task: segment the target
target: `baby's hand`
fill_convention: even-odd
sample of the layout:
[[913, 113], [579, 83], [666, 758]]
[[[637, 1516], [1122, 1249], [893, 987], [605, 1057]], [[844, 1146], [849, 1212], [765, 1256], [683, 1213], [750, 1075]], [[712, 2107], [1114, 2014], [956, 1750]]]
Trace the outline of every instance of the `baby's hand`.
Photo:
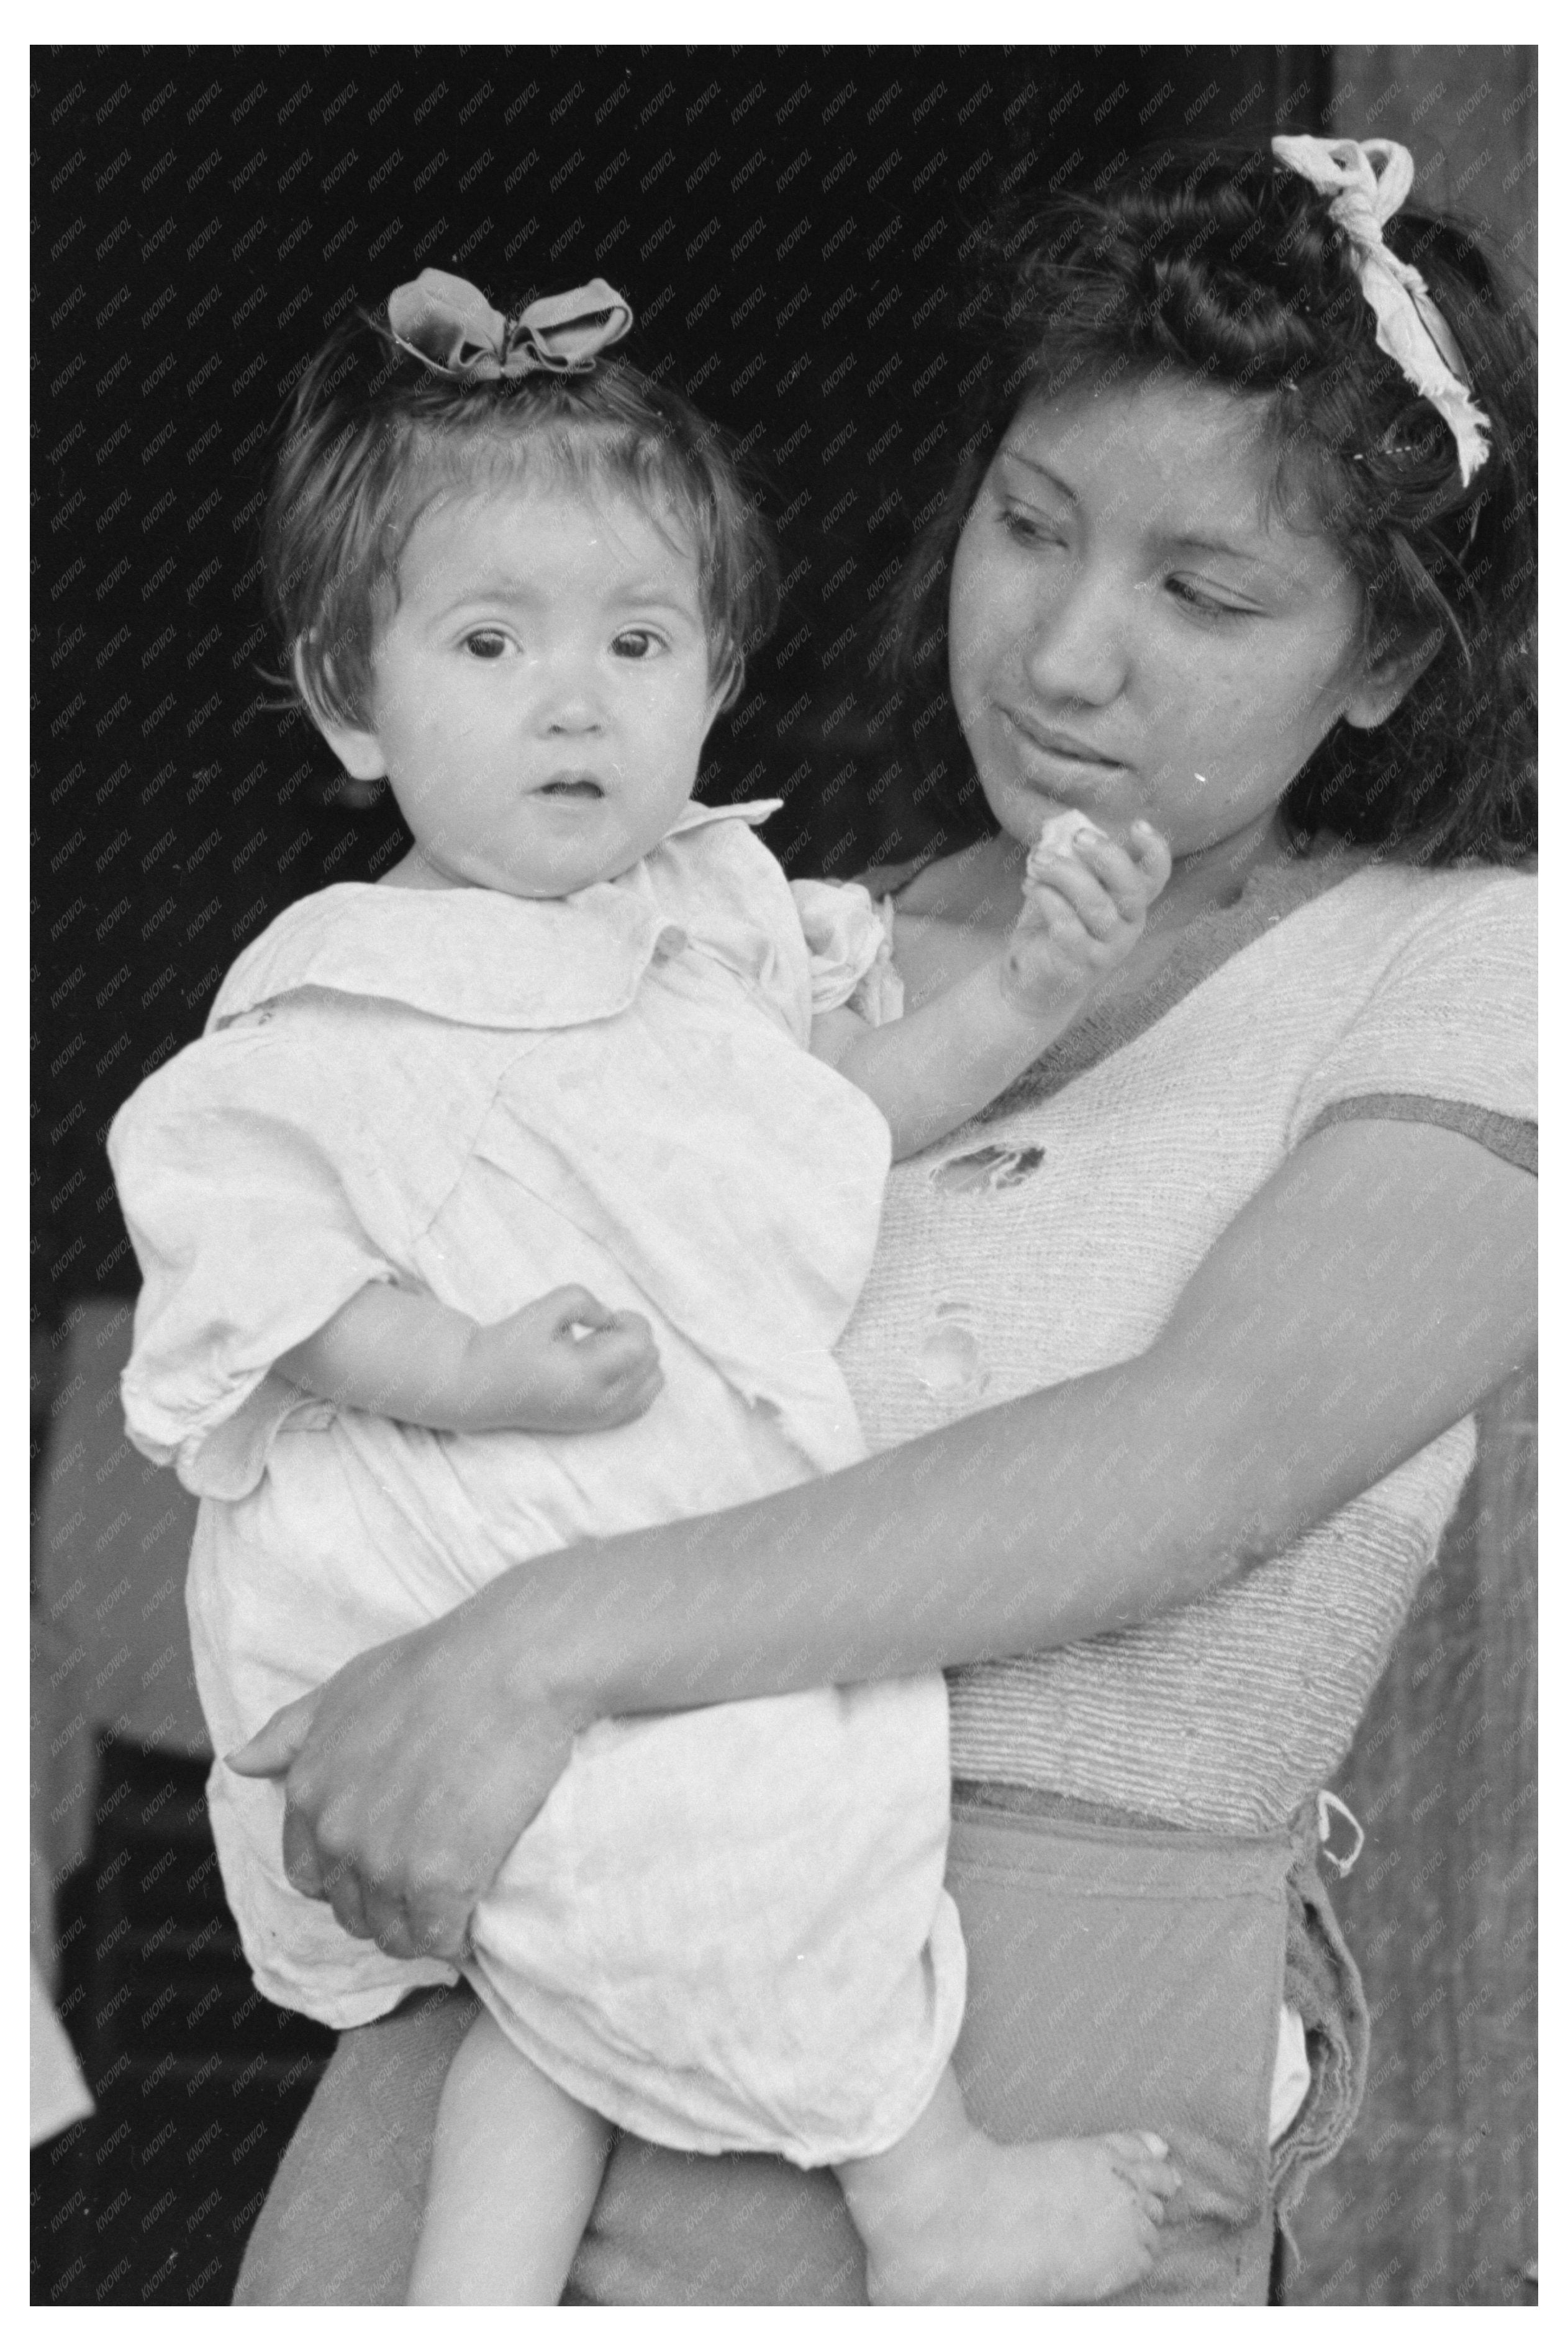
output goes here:
[[580, 1433], [614, 1427], [636, 1418], [651, 1405], [664, 1381], [647, 1319], [633, 1311], [609, 1312], [587, 1290], [572, 1284], [550, 1292], [496, 1324], [476, 1327], [467, 1344], [463, 1375], [470, 1406], [464, 1424], [470, 1428], [508, 1428], [556, 1434]]
[[1147, 909], [1169, 879], [1172, 860], [1163, 838], [1144, 820], [1134, 824], [1124, 849], [1082, 818], [1066, 839], [1052, 838], [1066, 820], [1049, 826], [1028, 862], [1024, 907], [1005, 951], [1004, 979], [1008, 995], [1021, 1008], [1048, 1019], [1065, 997], [1080, 994], [1126, 958], [1143, 933]]

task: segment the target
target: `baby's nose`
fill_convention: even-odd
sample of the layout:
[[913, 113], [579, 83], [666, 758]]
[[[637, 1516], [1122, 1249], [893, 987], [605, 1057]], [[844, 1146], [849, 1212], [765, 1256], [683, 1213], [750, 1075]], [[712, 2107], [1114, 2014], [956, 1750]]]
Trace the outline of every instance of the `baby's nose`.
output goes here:
[[602, 702], [591, 681], [577, 670], [567, 668], [551, 680], [543, 695], [538, 715], [545, 730], [551, 733], [579, 733], [597, 730], [603, 723]]

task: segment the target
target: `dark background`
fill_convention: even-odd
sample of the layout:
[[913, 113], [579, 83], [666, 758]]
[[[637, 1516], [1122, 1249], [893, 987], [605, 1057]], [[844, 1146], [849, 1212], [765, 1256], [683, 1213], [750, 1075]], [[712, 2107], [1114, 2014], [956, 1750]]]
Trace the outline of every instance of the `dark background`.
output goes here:
[[[110, 1353], [96, 1363], [86, 1461], [64, 1443], [80, 1359], [111, 1338], [137, 1279], [102, 1150], [109, 1119], [146, 1072], [198, 1033], [223, 969], [284, 905], [327, 883], [380, 872], [400, 838], [391, 803], [348, 789], [308, 726], [272, 708], [256, 539], [269, 440], [300, 369], [333, 319], [433, 264], [473, 278], [498, 306], [605, 275], [638, 314], [628, 356], [671, 371], [748, 449], [782, 538], [786, 616], [708, 750], [705, 797], [783, 797], [768, 839], [794, 871], [841, 872], [917, 847], [927, 820], [876, 730], [863, 672], [868, 618], [952, 465], [952, 421], [977, 350], [965, 323], [974, 233], [1000, 201], [1111, 173], [1139, 148], [1180, 138], [1336, 128], [1406, 139], [1425, 197], [1480, 214], [1517, 266], [1533, 256], [1534, 57], [1530, 50], [1249, 48], [34, 50], [32, 63], [32, 1328], [35, 1483], [35, 1804], [91, 1753], [62, 1802], [88, 1807], [87, 1859], [51, 1888], [60, 2005], [99, 2106], [33, 2158], [33, 2299], [47, 2304], [218, 2304], [329, 2039], [256, 2000], [240, 1959], [204, 1822], [202, 1764], [145, 1729], [179, 1670], [172, 1644], [152, 1657], [144, 1711], [120, 1711], [127, 1647], [96, 1593], [124, 1536], [98, 1450], [119, 1426]], [[1526, 1383], [1484, 1414], [1479, 1474], [1339, 1784], [1384, 1847], [1342, 1894], [1377, 2014], [1379, 2062], [1360, 2130], [1302, 2210], [1303, 2301], [1522, 2301], [1533, 2298], [1533, 1396]], [[98, 1511], [73, 1538], [72, 1476]]]
[[528, 48], [33, 52], [33, 1078], [41, 1309], [84, 1291], [135, 1288], [101, 1144], [112, 1112], [153, 1065], [194, 1036], [228, 962], [285, 904], [330, 881], [370, 878], [399, 832], [392, 805], [350, 794], [308, 722], [276, 710], [257, 668], [277, 665], [257, 572], [259, 517], [271, 434], [299, 371], [332, 320], [433, 265], [470, 277], [498, 303], [606, 275], [638, 316], [628, 352], [644, 370], [669, 368], [762, 468], [783, 544], [785, 616], [741, 703], [711, 738], [704, 796], [787, 798], [768, 839], [792, 870], [851, 871], [876, 850], [915, 848], [921, 817], [863, 746], [863, 622], [952, 466], [949, 421], [963, 383], [967, 241], [998, 198], [1107, 172], [1151, 140], [1320, 126], [1331, 53], [1261, 49], [583, 50]]

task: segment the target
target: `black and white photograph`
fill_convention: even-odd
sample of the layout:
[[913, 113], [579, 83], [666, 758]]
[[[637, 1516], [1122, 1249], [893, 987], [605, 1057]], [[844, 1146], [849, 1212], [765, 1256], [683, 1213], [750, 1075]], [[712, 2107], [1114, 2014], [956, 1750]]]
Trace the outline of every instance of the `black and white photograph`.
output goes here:
[[30, 47], [30, 2298], [32, 2306], [1522, 2306], [1537, 2304], [1536, 1216], [1537, 47], [1015, 42], [1011, 9], [975, 44], [42, 45]]

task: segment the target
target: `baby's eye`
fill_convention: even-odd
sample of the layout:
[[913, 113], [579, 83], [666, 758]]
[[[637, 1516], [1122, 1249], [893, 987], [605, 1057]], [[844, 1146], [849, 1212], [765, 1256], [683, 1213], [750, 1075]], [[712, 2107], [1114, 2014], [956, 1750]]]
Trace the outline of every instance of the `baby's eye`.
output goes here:
[[639, 627], [627, 629], [618, 633], [612, 643], [612, 650], [622, 658], [633, 661], [644, 661], [663, 647], [664, 640], [653, 630]]
[[486, 628], [474, 630], [466, 633], [462, 641], [463, 647], [478, 660], [491, 662], [503, 658], [507, 648], [508, 640], [501, 630]]

